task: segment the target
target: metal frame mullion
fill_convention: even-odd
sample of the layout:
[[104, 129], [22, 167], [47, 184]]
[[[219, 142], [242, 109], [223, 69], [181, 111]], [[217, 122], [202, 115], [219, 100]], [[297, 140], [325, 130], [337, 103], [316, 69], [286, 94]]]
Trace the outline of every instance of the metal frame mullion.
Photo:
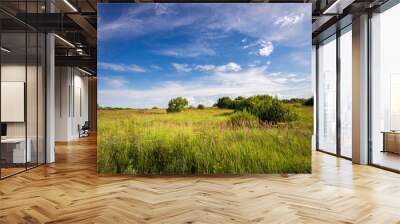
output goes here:
[[371, 61], [372, 51], [372, 31], [371, 27], [372, 13], [371, 11], [368, 12], [367, 29], [367, 45], [368, 49], [367, 58], [367, 67], [368, 65], [367, 74], [367, 81], [368, 85], [367, 90], [367, 117], [368, 121], [367, 128], [367, 132], [368, 138], [367, 136], [368, 145], [367, 143], [368, 151], [367, 161], [369, 165], [373, 165], [373, 161], [372, 134], [372, 95], [371, 97], [372, 91], [372, 65]]
[[[28, 26], [26, 23], [25, 30], [25, 86], [24, 91], [25, 89], [24, 97], [25, 95], [24, 106], [24, 111], [25, 129], [25, 170], [27, 170], [27, 157], [28, 159], [27, 152], [28, 143], [27, 140], [27, 97], [27, 84], [28, 62]], [[26, 0], [25, 3], [25, 21], [27, 21], [27, 7], [28, 1]]]
[[341, 102], [341, 90], [340, 86], [341, 82], [341, 67], [340, 60], [341, 62], [340, 53], [340, 40], [341, 32], [339, 28], [338, 28], [336, 32], [336, 152], [337, 156], [341, 157], [341, 110], [340, 106]]
[[316, 78], [315, 77], [316, 83], [316, 90], [315, 99], [314, 99], [316, 110], [315, 108], [316, 123], [315, 121], [316, 129], [316, 150], [319, 150], [319, 44], [317, 44], [316, 47], [316, 56], [315, 54], [316, 62], [316, 66], [315, 70]]
[[[39, 164], [39, 68], [39, 34], [40, 33], [36, 32], [36, 60], [37, 58], [36, 65], [36, 166], [40, 165]], [[39, 13], [39, 9], [38, 4], [39, 6], [39, 1], [36, 1], [36, 9], [37, 13]]]

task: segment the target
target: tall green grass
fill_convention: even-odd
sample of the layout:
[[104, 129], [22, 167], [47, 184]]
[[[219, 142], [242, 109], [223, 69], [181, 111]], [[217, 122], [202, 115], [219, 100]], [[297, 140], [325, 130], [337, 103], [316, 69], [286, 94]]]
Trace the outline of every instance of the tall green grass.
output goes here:
[[311, 167], [312, 108], [301, 107], [299, 120], [291, 124], [264, 125], [232, 127], [229, 122], [233, 110], [216, 109], [188, 110], [178, 113], [167, 113], [161, 109], [135, 110], [98, 110], [98, 171], [104, 173], [141, 174], [139, 175], [156, 174], [174, 175], [179, 174], [245, 174], [268, 173], [311, 173]]

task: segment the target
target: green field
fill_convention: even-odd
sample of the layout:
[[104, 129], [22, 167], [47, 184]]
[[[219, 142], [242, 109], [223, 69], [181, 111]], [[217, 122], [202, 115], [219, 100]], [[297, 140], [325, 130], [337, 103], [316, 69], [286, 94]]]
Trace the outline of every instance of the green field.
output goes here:
[[203, 110], [195, 109], [187, 109], [179, 113], [168, 113], [163, 109], [98, 109], [98, 141], [97, 170], [102, 173], [115, 173], [145, 175], [152, 174], [172, 175], [187, 174], [248, 174], [271, 173], [311, 173], [311, 165], [312, 107], [298, 106], [300, 117], [297, 121], [287, 124], [270, 125], [262, 124], [250, 127], [232, 127], [227, 122], [234, 110], [208, 108]]

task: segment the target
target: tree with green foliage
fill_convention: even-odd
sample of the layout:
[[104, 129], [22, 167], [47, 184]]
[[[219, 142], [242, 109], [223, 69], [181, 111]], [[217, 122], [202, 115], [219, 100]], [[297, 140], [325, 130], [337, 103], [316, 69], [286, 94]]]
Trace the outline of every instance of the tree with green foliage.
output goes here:
[[248, 104], [247, 98], [240, 96], [236, 97], [232, 102], [232, 107], [231, 105], [230, 109], [234, 109], [238, 111], [243, 111], [244, 107], [246, 107], [247, 102]]
[[271, 122], [275, 124], [279, 122], [290, 122], [296, 120], [298, 117], [298, 115], [294, 108], [290, 105], [285, 104], [280, 101], [276, 98], [272, 98], [271, 100], [265, 100], [260, 101], [253, 105], [249, 108], [249, 112], [257, 116], [260, 120], [265, 121]]
[[203, 104], [199, 104], [197, 108], [198, 109], [205, 109], [205, 106]]
[[278, 99], [268, 95], [256, 95], [258, 96], [247, 97], [249, 98], [239, 97], [234, 100], [232, 104], [234, 106], [231, 108], [236, 110], [234, 111], [239, 111], [248, 112], [252, 114], [262, 121], [265, 121], [273, 123], [284, 122], [288, 122], [296, 120], [298, 117], [297, 113], [292, 105], [283, 103], [282, 101]]
[[170, 100], [168, 104], [167, 112], [181, 112], [188, 104], [188, 100], [182, 97], [178, 97]]
[[305, 106], [313, 106], [314, 104], [314, 98], [312, 97], [308, 98], [303, 104]]
[[225, 109], [231, 109], [233, 104], [233, 102], [231, 98], [229, 97], [222, 97], [218, 99], [217, 104], [216, 104], [218, 108]]

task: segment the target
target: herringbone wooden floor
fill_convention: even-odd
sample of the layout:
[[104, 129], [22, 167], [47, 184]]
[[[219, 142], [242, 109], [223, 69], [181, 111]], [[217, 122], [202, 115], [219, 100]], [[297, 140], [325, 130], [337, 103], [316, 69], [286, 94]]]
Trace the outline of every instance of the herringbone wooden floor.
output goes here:
[[368, 166], [352, 165], [351, 162], [318, 152], [313, 153], [313, 175], [291, 175], [287, 177], [278, 175], [270, 175], [239, 177], [152, 177], [105, 176], [97, 175], [95, 166], [96, 154], [95, 138], [87, 138], [81, 141], [57, 145], [57, 163], [40, 167], [10, 178], [0, 181], [0, 223], [210, 223], [386, 223], [400, 223], [400, 175]]

